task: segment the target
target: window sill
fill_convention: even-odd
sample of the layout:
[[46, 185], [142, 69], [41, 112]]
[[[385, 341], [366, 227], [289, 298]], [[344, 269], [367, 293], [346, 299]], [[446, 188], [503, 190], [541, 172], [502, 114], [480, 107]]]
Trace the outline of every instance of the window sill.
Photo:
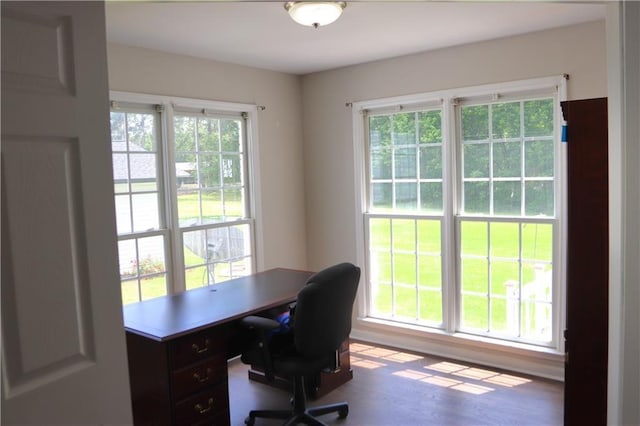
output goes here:
[[444, 331], [371, 318], [358, 318], [353, 327], [351, 337], [361, 340], [379, 344], [385, 344], [404, 349], [505, 369], [560, 381], [564, 381], [564, 354], [551, 348], [506, 341], [462, 333], [448, 333]]

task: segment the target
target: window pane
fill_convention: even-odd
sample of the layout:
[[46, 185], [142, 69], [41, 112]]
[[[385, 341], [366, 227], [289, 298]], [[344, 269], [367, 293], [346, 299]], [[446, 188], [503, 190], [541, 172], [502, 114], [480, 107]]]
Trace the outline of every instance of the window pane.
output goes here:
[[473, 329], [484, 331], [488, 331], [488, 312], [487, 299], [483, 297], [466, 294], [462, 296], [462, 309], [461, 316], [462, 328]]
[[385, 252], [379, 251], [372, 251], [371, 256], [371, 283], [381, 283], [390, 285], [392, 281], [391, 273], [392, 269], [391, 264], [391, 256], [390, 251]]
[[127, 280], [121, 282], [121, 288], [122, 304], [125, 305], [132, 303], [138, 302], [141, 300], [141, 296], [139, 292], [139, 282], [137, 278], [135, 279]]
[[222, 135], [222, 151], [227, 152], [242, 152], [241, 133], [241, 123], [239, 120], [227, 119], [221, 119], [220, 123]]
[[553, 234], [553, 227], [549, 224], [526, 223], [522, 225], [522, 254], [523, 258], [532, 261], [538, 261], [547, 263], [552, 260]]
[[489, 144], [483, 144], [464, 144], [464, 164], [463, 166], [465, 178], [489, 178]]
[[166, 295], [167, 281], [166, 275], [162, 274], [162, 275], [151, 276], [143, 278], [141, 278], [140, 283], [141, 290], [142, 300], [145, 300]]
[[390, 220], [388, 219], [371, 219], [369, 224], [369, 228], [370, 250], [388, 250], [391, 245]]
[[520, 264], [516, 261], [491, 261], [491, 296], [507, 296], [507, 289], [511, 289], [512, 283], [520, 283]]
[[[491, 299], [491, 316], [490, 331], [502, 334], [510, 334], [516, 336], [518, 335], [512, 331], [512, 325], [508, 322], [513, 319], [509, 317], [507, 313], [508, 312], [509, 302], [501, 298], [497, 298], [495, 299]], [[515, 317], [516, 324], [518, 319], [519, 318]]]
[[516, 223], [494, 223], [496, 222], [490, 224], [491, 245], [490, 252], [492, 257], [506, 258], [511, 259], [518, 259], [520, 255], [520, 249], [519, 242], [520, 238], [519, 233], [520, 224]]
[[219, 120], [215, 119], [198, 118], [197, 121], [198, 130], [197, 145], [197, 150], [200, 152], [220, 152], [219, 124]]
[[489, 214], [490, 201], [489, 182], [463, 182], [464, 194], [464, 213], [474, 213]]
[[129, 171], [127, 154], [123, 153], [114, 153], [112, 156], [112, 162], [114, 177], [114, 191], [117, 193], [125, 193], [130, 191], [129, 184]]
[[135, 194], [131, 195], [133, 214], [133, 232], [139, 232], [159, 229], [159, 214], [158, 193], [150, 193], [148, 194]]
[[196, 120], [194, 117], [178, 116], [174, 116], [174, 145], [176, 153], [183, 152], [196, 152], [196, 143], [195, 132]]
[[392, 209], [392, 183], [372, 183], [372, 207], [377, 208], [383, 208]]
[[219, 222], [223, 220], [224, 214], [223, 206], [221, 198], [222, 191], [218, 190], [208, 190], [206, 191], [201, 191], [200, 195], [202, 203], [202, 217], [200, 218], [198, 223], [202, 224]]
[[516, 216], [521, 214], [521, 183], [518, 181], [509, 181], [507, 182], [499, 181], [494, 183], [494, 215], [505, 215]]
[[166, 271], [164, 246], [164, 238], [161, 236], [150, 237], [137, 239], [138, 243], [138, 268], [140, 276], [145, 275], [163, 273]]
[[486, 259], [472, 258], [468, 258], [464, 257], [462, 260], [461, 270], [462, 286], [462, 292], [470, 292], [479, 293], [485, 295], [488, 293], [488, 262]]
[[372, 149], [383, 146], [387, 147], [391, 145], [391, 116], [372, 116], [369, 120], [369, 142]]
[[393, 251], [407, 251], [415, 254], [416, 242], [416, 238], [415, 221], [411, 219], [392, 219], [393, 245]]
[[242, 159], [241, 155], [224, 155], [222, 158], [222, 175], [223, 181], [225, 185], [242, 185], [243, 181], [242, 170]]
[[542, 100], [524, 101], [524, 111], [525, 137], [548, 136], [553, 136], [554, 123], [554, 119], [553, 115], [554, 111], [554, 103], [553, 99], [546, 99]]
[[372, 281], [371, 285], [372, 291], [372, 314], [376, 315], [385, 316], [390, 316], [392, 312], [392, 288], [390, 284], [376, 283]]
[[525, 214], [528, 216], [535, 216], [539, 215], [553, 217], [554, 215], [554, 190], [552, 181], [530, 181], [525, 183]]
[[425, 289], [421, 289], [419, 293], [420, 301], [419, 299], [420, 305], [419, 320], [434, 323], [439, 325], [443, 322], [442, 309], [442, 295], [440, 291], [433, 291]]
[[137, 263], [137, 252], [135, 240], [125, 240], [121, 241], [118, 241], [118, 251], [120, 275], [120, 279], [123, 281], [137, 276], [137, 271], [136, 267]]
[[416, 143], [415, 130], [415, 113], [402, 113], [393, 115], [393, 141], [394, 145], [401, 145], [414, 144]]
[[376, 149], [371, 152], [371, 175], [373, 180], [378, 179], [391, 179], [392, 176], [391, 171], [391, 149]]
[[442, 212], [443, 206], [443, 202], [442, 183], [421, 183], [420, 186], [420, 206], [422, 211], [431, 212], [437, 213]]
[[[251, 273], [250, 227], [244, 224], [225, 227], [219, 227], [202, 230], [183, 232], [183, 240], [185, 256], [185, 267], [188, 271], [185, 276], [189, 288], [195, 288], [228, 280], [234, 277], [243, 276]], [[201, 268], [193, 268], [201, 265]]]
[[526, 301], [522, 303], [522, 330], [521, 332], [523, 337], [543, 341], [551, 341], [552, 335], [551, 331], [552, 317], [551, 303], [538, 303], [530, 301]]
[[228, 220], [243, 218], [245, 217], [244, 210], [244, 189], [226, 189], [223, 191], [224, 197], [224, 207], [225, 219]]
[[438, 143], [442, 141], [441, 120], [441, 110], [436, 110], [434, 111], [424, 111], [418, 113], [419, 127], [419, 143]]
[[407, 178], [417, 178], [416, 167], [416, 148], [399, 148], [394, 150], [395, 177], [398, 179]]
[[492, 104], [492, 137], [495, 139], [501, 139], [516, 138], [520, 136], [520, 102], [511, 102], [513, 103]]
[[462, 126], [463, 140], [465, 141], [478, 140], [487, 140], [489, 136], [488, 105], [481, 105], [479, 106], [468, 106], [462, 108]]
[[395, 298], [394, 302], [395, 312], [395, 316], [408, 319], [409, 320], [415, 320], [417, 317], [417, 310], [416, 291], [415, 287], [408, 287], [399, 285], [395, 285]]
[[131, 221], [132, 220], [131, 213], [130, 197], [127, 193], [127, 195], [115, 195], [115, 201], [117, 233], [118, 235], [130, 233], [132, 232], [132, 228]]
[[418, 252], [425, 254], [440, 254], [442, 249], [441, 248], [442, 243], [441, 238], [441, 222], [437, 220], [417, 220], [417, 236]]
[[420, 179], [442, 179], [442, 148], [439, 146], [420, 147]]
[[428, 288], [435, 291], [440, 292], [442, 285], [441, 262], [441, 256], [432, 256], [422, 255], [418, 257], [419, 261], [418, 266], [418, 285], [422, 288]]
[[520, 142], [502, 142], [493, 144], [493, 177], [520, 177], [522, 173], [521, 168], [521, 146]]
[[197, 154], [197, 171], [199, 186], [206, 188], [214, 188], [220, 186], [220, 158], [218, 154]]
[[164, 237], [160, 236], [118, 241], [118, 252], [120, 268], [122, 299], [125, 304], [162, 296], [167, 294], [167, 279], [164, 246]]
[[156, 160], [156, 153], [142, 153], [144, 154], [133, 153], [129, 154], [129, 161], [131, 185], [131, 190], [134, 192], [149, 191], [157, 191], [158, 189], [157, 183]]
[[525, 175], [529, 177], [554, 177], [554, 153], [553, 148], [554, 144], [553, 140], [538, 140], [525, 142]]
[[[112, 144], [117, 143], [121, 143], [126, 142], [125, 129], [125, 113], [121, 112], [111, 112], [110, 116], [110, 120], [111, 138]], [[125, 149], [123, 148], [121, 149], [113, 149], [113, 151], [120, 151]]]
[[127, 127], [128, 149], [130, 151], [142, 151], [155, 152], [156, 150], [155, 125], [154, 115], [146, 113], [126, 113]]
[[488, 223], [486, 222], [465, 221], [461, 223], [461, 255], [470, 255], [486, 257], [488, 254]]
[[400, 210], [417, 210], [417, 183], [396, 183], [395, 186], [395, 196], [396, 208]]

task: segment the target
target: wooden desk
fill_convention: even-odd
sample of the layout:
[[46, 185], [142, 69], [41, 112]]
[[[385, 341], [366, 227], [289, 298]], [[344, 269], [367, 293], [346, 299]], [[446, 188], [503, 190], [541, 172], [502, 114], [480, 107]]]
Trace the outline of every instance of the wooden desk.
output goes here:
[[294, 301], [298, 292], [312, 272], [284, 269], [273, 269], [268, 271], [171, 296], [163, 297], [125, 306], [124, 312], [134, 423], [138, 425], [226, 425], [230, 424], [227, 373], [227, 360], [239, 354], [241, 344], [238, 320], [249, 315], [260, 314], [286, 305]]

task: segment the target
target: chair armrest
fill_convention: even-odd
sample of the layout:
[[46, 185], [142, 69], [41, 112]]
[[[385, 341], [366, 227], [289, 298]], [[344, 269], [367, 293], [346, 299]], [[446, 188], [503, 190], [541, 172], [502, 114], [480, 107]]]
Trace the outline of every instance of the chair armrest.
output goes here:
[[241, 324], [246, 327], [250, 329], [258, 329], [264, 331], [272, 331], [277, 329], [280, 327], [280, 323], [272, 319], [256, 316], [247, 316], [241, 320]]

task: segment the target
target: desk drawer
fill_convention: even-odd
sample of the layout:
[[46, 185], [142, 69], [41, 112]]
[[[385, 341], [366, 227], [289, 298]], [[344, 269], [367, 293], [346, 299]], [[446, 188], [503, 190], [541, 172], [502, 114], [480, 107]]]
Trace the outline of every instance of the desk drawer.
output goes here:
[[175, 424], [180, 426], [206, 423], [211, 424], [217, 424], [219, 419], [228, 419], [219, 423], [228, 424], [229, 403], [228, 396], [227, 383], [225, 382], [177, 404], [175, 412]]
[[174, 341], [171, 346], [171, 365], [172, 369], [177, 369], [204, 360], [217, 354], [225, 354], [224, 336], [221, 330], [211, 329], [196, 334], [185, 336]]
[[219, 353], [203, 362], [189, 366], [180, 370], [177, 370], [172, 373], [172, 381], [175, 399], [180, 400], [192, 394], [194, 394], [212, 385], [222, 382], [226, 383], [227, 379], [227, 361], [224, 353]]

